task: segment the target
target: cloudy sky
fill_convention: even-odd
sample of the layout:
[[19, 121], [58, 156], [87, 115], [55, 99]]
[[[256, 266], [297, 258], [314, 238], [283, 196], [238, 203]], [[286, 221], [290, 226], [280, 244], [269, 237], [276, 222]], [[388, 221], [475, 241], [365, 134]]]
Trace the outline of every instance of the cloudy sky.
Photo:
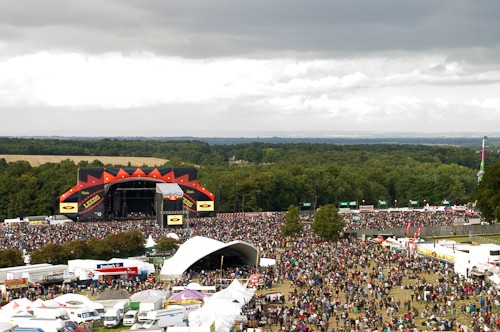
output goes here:
[[196, 136], [200, 137], [311, 136], [318, 137], [364, 133], [408, 133], [431, 134], [451, 132], [500, 133], [500, 1], [431, 0], [347, 0], [318, 0], [310, 1], [288, 0], [247, 1], [231, 0], [198, 1], [186, 0], [105, 0], [1, 0], [0, 8], [0, 136], [34, 135], [85, 136]]

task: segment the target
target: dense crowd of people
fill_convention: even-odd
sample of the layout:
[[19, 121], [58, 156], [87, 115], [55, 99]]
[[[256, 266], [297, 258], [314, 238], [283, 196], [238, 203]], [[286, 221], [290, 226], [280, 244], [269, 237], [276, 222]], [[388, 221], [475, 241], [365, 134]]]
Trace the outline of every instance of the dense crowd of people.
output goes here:
[[[220, 219], [206, 218], [191, 220], [189, 227], [179, 228], [174, 231], [183, 242], [193, 236], [199, 235], [223, 241], [243, 240], [251, 243], [260, 249], [262, 257], [275, 258], [276, 265], [258, 270], [253, 267], [232, 268], [224, 270], [225, 276], [247, 276], [258, 271], [264, 276], [263, 290], [245, 309], [248, 319], [248, 326], [259, 326], [266, 331], [342, 331], [346, 332], [369, 331], [462, 331], [464, 325], [473, 331], [500, 331], [500, 316], [495, 309], [500, 305], [496, 291], [483, 280], [475, 280], [456, 275], [450, 265], [430, 258], [409, 256], [406, 252], [392, 252], [375, 243], [365, 242], [358, 239], [342, 239], [338, 241], [325, 241], [314, 234], [310, 223], [305, 223], [303, 232], [298, 236], [287, 238], [281, 236], [281, 228], [284, 224], [283, 214], [268, 216], [262, 215]], [[173, 230], [161, 229], [155, 222], [121, 221], [104, 223], [71, 223], [54, 226], [26, 226], [2, 227], [0, 247], [24, 249], [30, 251], [51, 242], [61, 242], [105, 236], [109, 234], [138, 229], [147, 237], [151, 234], [155, 240]], [[434, 213], [399, 212], [395, 213], [369, 213], [360, 215], [360, 219], [353, 222], [353, 215], [345, 214], [346, 229], [404, 227], [409, 220], [425, 225], [449, 225], [452, 221], [452, 214]], [[88, 291], [94, 294], [108, 287], [127, 289], [130, 293], [150, 288], [169, 290], [175, 285], [185, 285], [194, 279], [194, 272], [187, 272], [184, 277], [171, 281], [121, 281], [110, 284], [93, 285]], [[216, 285], [217, 272], [208, 270], [196, 274], [197, 281], [204, 285]], [[28, 296], [56, 296], [63, 292], [78, 291], [68, 286], [50, 289], [48, 295], [45, 290]], [[270, 296], [277, 285], [288, 291]], [[10, 298], [28, 295], [11, 293]]]
[[406, 227], [409, 222], [414, 226], [447, 226], [452, 225], [456, 216], [453, 213], [441, 211], [435, 212], [398, 211], [380, 211], [378, 212], [370, 212], [354, 214], [350, 213], [343, 214], [343, 220], [346, 225], [346, 230], [371, 229], [384, 229]]

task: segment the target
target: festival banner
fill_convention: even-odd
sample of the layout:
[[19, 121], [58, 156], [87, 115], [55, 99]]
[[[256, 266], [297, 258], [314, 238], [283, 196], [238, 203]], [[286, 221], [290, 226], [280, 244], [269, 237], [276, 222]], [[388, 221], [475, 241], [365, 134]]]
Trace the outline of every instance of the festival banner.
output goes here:
[[408, 222], [406, 229], [405, 236], [408, 236], [409, 231], [411, 224], [411, 222]]

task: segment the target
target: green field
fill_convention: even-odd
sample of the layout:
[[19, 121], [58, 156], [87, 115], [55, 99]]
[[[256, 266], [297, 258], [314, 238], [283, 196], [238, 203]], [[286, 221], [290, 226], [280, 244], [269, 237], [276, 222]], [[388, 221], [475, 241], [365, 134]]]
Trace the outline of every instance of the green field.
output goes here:
[[118, 332], [124, 330], [130, 330], [130, 327], [119, 326], [119, 327], [114, 328], [110, 328], [98, 327], [94, 328], [94, 332]]
[[[470, 240], [468, 236], [458, 236], [454, 237], [441, 237], [437, 238], [436, 236], [436, 241], [441, 240], [453, 240], [459, 243], [467, 242], [471, 241]], [[490, 239], [493, 241], [497, 241], [500, 242], [500, 234], [496, 234], [492, 235], [479, 235], [480, 237]], [[432, 238], [425, 238], [428, 240], [432, 240]]]

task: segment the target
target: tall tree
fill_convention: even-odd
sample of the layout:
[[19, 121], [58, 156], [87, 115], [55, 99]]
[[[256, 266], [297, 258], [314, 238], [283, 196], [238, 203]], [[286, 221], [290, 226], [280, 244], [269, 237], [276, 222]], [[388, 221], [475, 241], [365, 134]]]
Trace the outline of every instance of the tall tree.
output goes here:
[[285, 216], [285, 224], [282, 229], [281, 232], [283, 236], [294, 236], [302, 232], [303, 228], [303, 225], [300, 219], [298, 206], [294, 205], [290, 205], [287, 212]]
[[316, 211], [315, 215], [315, 219], [312, 228], [314, 233], [325, 239], [334, 240], [340, 239], [339, 238], [342, 230], [344, 226], [342, 218], [338, 212], [338, 209], [334, 206], [330, 204], [321, 207]]
[[477, 207], [481, 212], [482, 216], [489, 222], [500, 220], [500, 161], [497, 162], [487, 167], [480, 183], [476, 191]]
[[156, 243], [155, 248], [158, 251], [166, 251], [170, 250], [177, 249], [180, 245], [178, 240], [165, 236], [161, 236]]
[[24, 265], [24, 260], [22, 252], [18, 250], [12, 249], [6, 249], [4, 250], [0, 250], [0, 268], [19, 266]]

